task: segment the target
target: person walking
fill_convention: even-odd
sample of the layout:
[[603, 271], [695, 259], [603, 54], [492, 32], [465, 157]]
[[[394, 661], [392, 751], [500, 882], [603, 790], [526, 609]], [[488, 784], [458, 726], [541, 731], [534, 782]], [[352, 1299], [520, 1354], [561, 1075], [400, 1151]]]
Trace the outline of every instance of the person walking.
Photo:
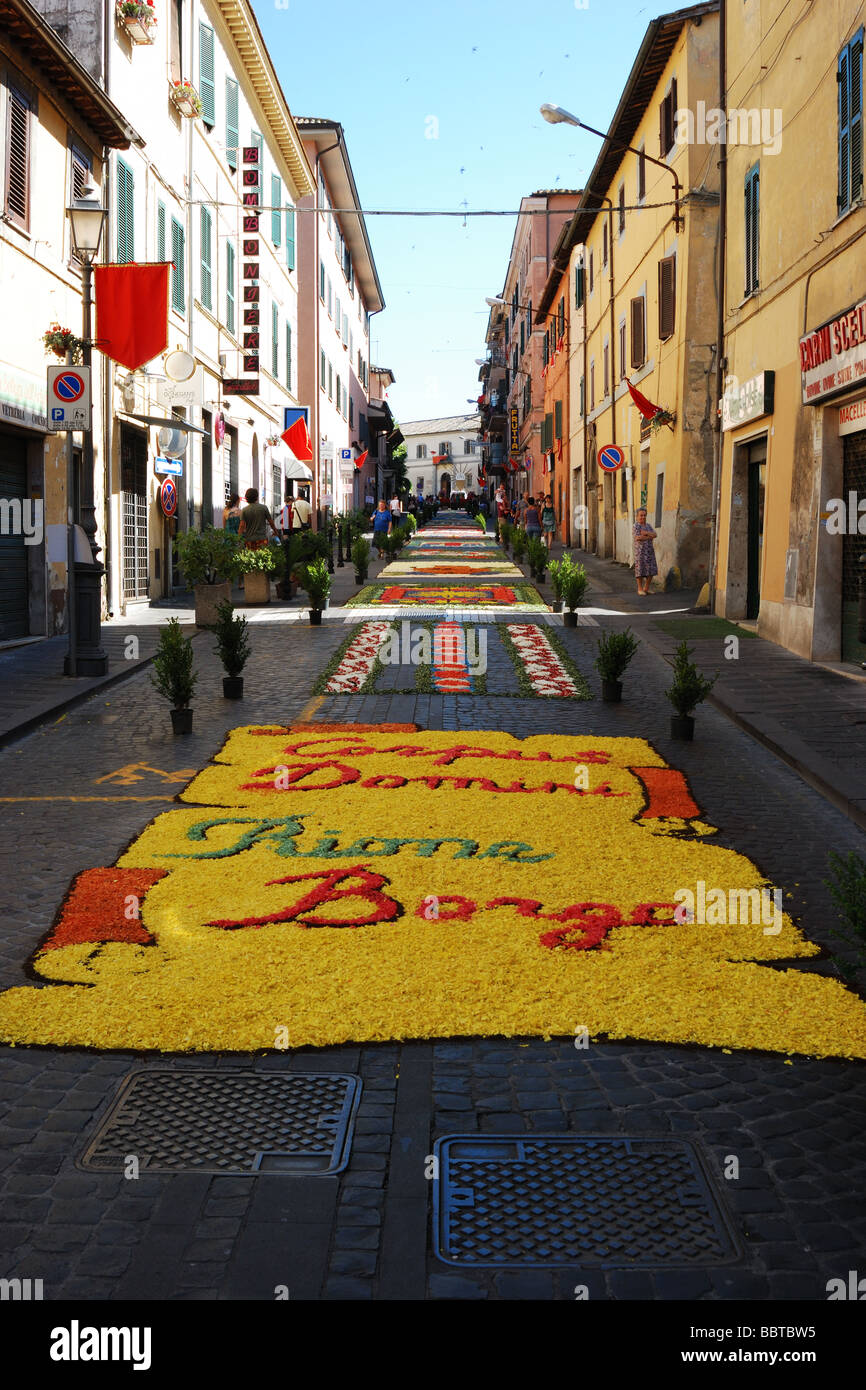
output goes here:
[[400, 523], [402, 513], [401, 504], [399, 496], [395, 493], [390, 502], [390, 510], [393, 522], [396, 524]]
[[233, 534], [238, 534], [241, 518], [240, 497], [238, 493], [232, 493], [229, 498], [227, 506], [223, 509], [223, 528]]
[[524, 510], [524, 528], [528, 538], [536, 537], [540, 539], [542, 530], [541, 523], [541, 518], [539, 508], [535, 501], [534, 497], [531, 496], [526, 499], [526, 504]]
[[279, 539], [279, 535], [268, 507], [259, 502], [259, 493], [257, 489], [251, 488], [244, 493], [247, 506], [242, 509], [239, 530], [239, 534], [243, 537], [246, 547], [250, 549], [259, 549], [267, 545], [267, 527]]
[[393, 525], [393, 515], [382, 498], [378, 504], [377, 510], [374, 514], [373, 523], [374, 543], [381, 559], [383, 538], [391, 533]]
[[311, 505], [308, 499], [305, 495], [300, 495], [293, 499], [294, 505], [294, 523], [295, 527], [303, 531], [311, 529], [311, 520], [312, 510]]
[[649, 595], [650, 581], [658, 572], [654, 548], [655, 530], [647, 524], [647, 508], [638, 508], [633, 528], [635, 563], [635, 573], [638, 595]]
[[544, 496], [541, 512], [541, 521], [542, 537], [550, 552], [555, 535], [556, 525], [556, 517], [551, 494], [549, 493]]

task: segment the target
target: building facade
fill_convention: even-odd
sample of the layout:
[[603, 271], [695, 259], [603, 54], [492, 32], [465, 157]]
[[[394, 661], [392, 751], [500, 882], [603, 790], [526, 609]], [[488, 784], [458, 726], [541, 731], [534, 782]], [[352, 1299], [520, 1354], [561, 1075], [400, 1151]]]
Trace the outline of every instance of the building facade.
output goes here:
[[453, 494], [480, 493], [479, 473], [483, 469], [478, 437], [481, 415], [477, 413], [406, 423], [400, 426], [407, 450], [406, 465], [413, 497], [448, 498]]
[[726, 387], [722, 402], [722, 455], [715, 585], [715, 611], [732, 618], [756, 620], [758, 633], [809, 659], [859, 664], [866, 659], [866, 644], [859, 640], [857, 615], [866, 508], [866, 212], [864, 201], [862, 113], [864, 20], [857, 0], [835, 0], [791, 17], [767, 0], [727, 8], [727, 224], [725, 278]]

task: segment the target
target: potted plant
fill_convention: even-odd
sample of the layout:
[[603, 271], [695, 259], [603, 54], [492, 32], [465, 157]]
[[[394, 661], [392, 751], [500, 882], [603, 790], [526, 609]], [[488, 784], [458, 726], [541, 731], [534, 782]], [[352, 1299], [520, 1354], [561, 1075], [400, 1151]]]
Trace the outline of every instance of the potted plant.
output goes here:
[[360, 585], [366, 581], [368, 572], [370, 556], [370, 543], [363, 537], [358, 537], [351, 546], [351, 559], [355, 566], [355, 582]]
[[327, 564], [323, 557], [319, 557], [304, 567], [302, 585], [310, 600], [309, 620], [312, 625], [321, 625], [322, 613], [327, 601], [332, 585], [332, 578], [328, 571]]
[[234, 574], [243, 580], [244, 603], [260, 605], [271, 603], [270, 589], [271, 577], [277, 573], [278, 562], [274, 549], [267, 546], [255, 549], [242, 546], [236, 553], [234, 559]]
[[562, 574], [569, 561], [566, 555], [560, 560], [550, 561], [548, 567], [554, 592], [553, 612], [560, 612], [562, 608]]
[[173, 82], [170, 91], [171, 99], [182, 116], [193, 118], [199, 116], [203, 113], [203, 104], [197, 91], [190, 81], [185, 79]]
[[509, 521], [502, 519], [498, 523], [498, 536], [500, 543], [507, 553], [511, 545], [514, 529]]
[[534, 536], [527, 539], [527, 551], [532, 573], [539, 582], [543, 582], [549, 559], [547, 547], [540, 537]]
[[235, 615], [231, 602], [225, 601], [218, 605], [218, 615], [214, 630], [217, 641], [216, 652], [226, 673], [223, 679], [223, 696], [228, 699], [237, 699], [243, 697], [243, 669], [250, 654], [250, 648], [247, 632], [248, 623], [243, 615]]
[[157, 21], [155, 10], [150, 0], [116, 0], [115, 13], [117, 22], [126, 32], [134, 44], [152, 44], [156, 41], [154, 31]]
[[192, 732], [193, 711], [189, 707], [198, 677], [193, 665], [192, 643], [190, 638], [184, 638], [179, 621], [172, 617], [160, 631], [158, 648], [153, 663], [152, 683], [158, 692], [171, 703], [171, 718], [174, 735], [188, 734]]
[[597, 643], [598, 654], [594, 663], [601, 679], [603, 702], [620, 702], [622, 695], [622, 677], [639, 644], [629, 627], [624, 632], [616, 632], [604, 633]]
[[526, 554], [528, 539], [525, 531], [521, 528], [517, 527], [512, 529], [511, 540], [511, 545], [513, 560], [516, 565], [521, 565]]
[[694, 734], [694, 720], [692, 712], [709, 694], [717, 678], [708, 679], [701, 674], [691, 659], [692, 650], [685, 639], [678, 645], [674, 661], [674, 679], [672, 685], [665, 693], [676, 711], [671, 717], [671, 738], [692, 741]]
[[234, 571], [234, 563], [239, 544], [238, 537], [230, 532], [208, 527], [201, 532], [192, 530], [179, 533], [174, 540], [175, 554], [187, 585], [192, 588], [195, 598], [195, 620], [198, 627], [211, 627], [217, 622], [217, 605], [231, 598], [231, 577]]
[[72, 364], [81, 364], [83, 342], [69, 329], [61, 326], [56, 322], [49, 325], [48, 329], [43, 335], [43, 341], [44, 347], [58, 357], [65, 359], [68, 352], [72, 354]]
[[583, 600], [589, 581], [584, 567], [580, 563], [575, 564], [569, 557], [567, 566], [561, 573], [561, 581], [563, 608], [563, 624], [567, 627], [577, 627], [577, 614], [575, 610]]

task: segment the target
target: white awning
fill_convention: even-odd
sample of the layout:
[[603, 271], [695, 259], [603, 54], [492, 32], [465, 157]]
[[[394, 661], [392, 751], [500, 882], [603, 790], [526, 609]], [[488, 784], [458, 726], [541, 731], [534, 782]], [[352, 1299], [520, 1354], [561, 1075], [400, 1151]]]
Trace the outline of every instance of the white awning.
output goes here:
[[286, 462], [285, 469], [285, 476], [287, 479], [304, 481], [312, 481], [313, 475], [308, 465], [293, 458], [289, 458]]

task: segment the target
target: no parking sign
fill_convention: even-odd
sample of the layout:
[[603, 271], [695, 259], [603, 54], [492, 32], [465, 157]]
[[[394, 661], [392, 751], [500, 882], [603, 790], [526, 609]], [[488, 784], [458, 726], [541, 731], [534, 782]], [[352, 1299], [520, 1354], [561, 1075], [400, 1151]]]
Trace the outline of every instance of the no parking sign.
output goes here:
[[55, 431], [90, 429], [91, 417], [90, 388], [90, 367], [48, 366], [47, 371], [47, 390], [48, 412], [51, 428]]
[[615, 444], [611, 444], [603, 447], [598, 454], [598, 465], [604, 472], [615, 472], [623, 465], [625, 456], [624, 450]]
[[159, 491], [159, 501], [164, 515], [170, 518], [176, 514], [178, 502], [177, 485], [172, 477], [165, 477], [161, 484]]

